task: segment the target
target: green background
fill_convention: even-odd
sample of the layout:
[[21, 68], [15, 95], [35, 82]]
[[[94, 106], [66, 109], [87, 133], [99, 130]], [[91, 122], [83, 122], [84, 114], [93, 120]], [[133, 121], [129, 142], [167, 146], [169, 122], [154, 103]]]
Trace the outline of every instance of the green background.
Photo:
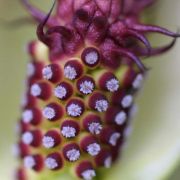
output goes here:
[[[180, 41], [173, 50], [163, 56], [144, 60], [145, 64], [152, 68], [146, 81], [143, 89], [138, 99], [139, 111], [133, 123], [133, 132], [129, 140], [128, 145], [124, 152], [121, 160], [103, 179], [108, 180], [112, 179], [119, 180], [159, 180], [163, 179], [172, 180], [180, 180], [180, 167], [178, 168], [180, 157], [180, 68]], [[0, 0], [0, 180], [11, 180], [13, 176], [13, 172], [16, 162], [12, 155], [12, 144], [16, 142], [16, 136], [14, 131], [17, 120], [20, 115], [19, 106], [22, 92], [24, 88], [23, 83], [26, 72], [26, 64], [29, 60], [25, 50], [26, 44], [29, 40], [36, 38], [36, 26], [31, 24], [13, 25], [9, 26], [7, 22], [9, 22], [20, 17], [29, 17], [21, 5], [19, 1], [11, 0]], [[154, 23], [168, 28], [174, 31], [180, 26], [180, 22], [179, 18], [180, 14], [180, 0], [159, 0], [157, 4], [146, 12], [150, 20]], [[153, 46], [161, 45], [170, 41], [170, 39], [163, 36], [154, 35], [151, 39]], [[32, 1], [47, 12], [53, 1], [38, 0], [37, 1]]]

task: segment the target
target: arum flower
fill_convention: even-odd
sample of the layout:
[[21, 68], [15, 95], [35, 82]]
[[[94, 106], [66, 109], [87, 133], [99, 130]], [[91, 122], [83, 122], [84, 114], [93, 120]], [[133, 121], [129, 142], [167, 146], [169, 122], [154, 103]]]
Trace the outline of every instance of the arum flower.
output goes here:
[[[126, 139], [130, 132], [130, 125], [135, 109], [135, 98], [145, 79], [148, 69], [144, 64], [142, 58], [161, 54], [172, 48], [179, 34], [158, 26], [143, 24], [140, 20], [140, 16], [142, 11], [153, 2], [152, 0], [135, 2], [136, 1], [120, 1], [116, 0], [112, 1], [88, 1], [84, 0], [78, 1], [57, 1], [57, 7], [55, 15], [51, 16], [55, 3], [47, 15], [42, 12], [31, 5], [28, 1], [24, 0], [23, 3], [34, 18], [38, 22], [37, 31], [38, 40], [30, 42], [28, 46], [28, 50], [31, 60], [28, 65], [28, 75], [26, 84], [27, 88], [25, 94], [22, 106], [22, 115], [19, 122], [19, 140], [16, 147], [20, 161], [20, 165], [16, 173], [17, 180], [36, 179], [54, 179], [58, 178], [67, 179], [82, 179], [89, 180], [97, 178], [102, 179], [106, 168], [111, 168], [119, 158], [127, 140]], [[156, 48], [152, 47], [146, 35], [150, 33], [159, 33], [173, 38], [172, 42], [164, 46]]]

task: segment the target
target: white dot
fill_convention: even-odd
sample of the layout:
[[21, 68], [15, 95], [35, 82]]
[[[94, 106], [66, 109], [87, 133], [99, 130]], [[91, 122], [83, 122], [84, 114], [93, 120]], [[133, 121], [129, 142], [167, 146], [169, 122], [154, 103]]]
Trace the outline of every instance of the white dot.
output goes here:
[[94, 88], [94, 84], [90, 81], [85, 81], [81, 83], [80, 86], [80, 91], [85, 94], [89, 94], [92, 93], [92, 92]]
[[57, 161], [53, 158], [49, 158], [51, 157], [47, 158], [46, 157], [45, 164], [48, 169], [54, 169], [58, 167]]
[[21, 133], [21, 128], [19, 123], [17, 123], [14, 128], [15, 133], [17, 134]]
[[101, 149], [100, 145], [96, 143], [93, 143], [87, 146], [87, 151], [90, 155], [94, 156], [98, 155]]
[[68, 151], [67, 150], [66, 156], [67, 154], [68, 159], [73, 162], [74, 161], [78, 160], [80, 156], [80, 154], [79, 150], [73, 149]]
[[92, 51], [88, 53], [87, 53], [85, 57], [85, 61], [86, 63], [91, 65], [95, 64], [98, 60], [98, 53], [96, 51]]
[[94, 170], [90, 169], [91, 170], [86, 170], [81, 174], [84, 180], [92, 180], [94, 176], [95, 178], [96, 174]]
[[44, 111], [42, 112], [44, 117], [51, 120], [52, 119], [55, 117], [56, 113], [54, 109], [50, 107], [46, 107], [42, 110]]
[[107, 168], [110, 168], [112, 163], [112, 157], [110, 156], [106, 158], [104, 162], [104, 166]]
[[50, 66], [47, 66], [43, 68], [42, 73], [43, 74], [43, 78], [49, 80], [52, 78], [53, 74], [52, 70]]
[[42, 143], [44, 147], [48, 149], [53, 147], [55, 144], [55, 142], [53, 138], [49, 136], [44, 136], [42, 140]]
[[123, 134], [124, 134], [125, 138], [127, 138], [131, 135], [132, 131], [132, 126], [127, 126], [129, 127], [126, 127]]
[[100, 112], [102, 112], [106, 111], [108, 107], [108, 103], [107, 100], [100, 100], [96, 101], [95, 105], [95, 109]]
[[138, 106], [134, 104], [131, 108], [129, 112], [129, 117], [130, 119], [134, 118], [135, 114], [136, 115], [138, 111]]
[[26, 156], [23, 161], [24, 161], [24, 166], [29, 169], [33, 168], [36, 164], [36, 163], [33, 157], [31, 156]]
[[76, 129], [72, 127], [68, 126], [64, 127], [63, 127], [61, 131], [62, 135], [67, 138], [71, 138], [76, 136]]
[[37, 84], [33, 84], [31, 87], [31, 90], [30, 91], [32, 96], [36, 97], [40, 95], [41, 95], [42, 89], [41, 91], [41, 87]]
[[91, 122], [93, 123], [90, 123], [88, 127], [89, 131], [93, 134], [100, 134], [100, 133], [102, 129], [102, 125], [101, 124], [96, 122]]
[[120, 133], [113, 133], [110, 138], [109, 141], [109, 142], [112, 146], [116, 146], [117, 142], [120, 137]]
[[32, 110], [25, 110], [22, 114], [22, 121], [25, 123], [30, 123], [33, 119], [33, 114]]
[[75, 117], [80, 116], [82, 112], [82, 109], [79, 105], [75, 104], [71, 104], [67, 107], [67, 111], [68, 115]]
[[133, 82], [132, 86], [133, 84], [133, 88], [137, 89], [141, 87], [143, 80], [143, 75], [142, 74], [138, 74]]
[[30, 63], [28, 63], [27, 68], [27, 75], [30, 77], [34, 75], [35, 71], [35, 69], [34, 64]]
[[116, 124], [121, 125], [124, 123], [127, 117], [126, 113], [123, 111], [119, 112], [115, 117], [115, 120]]
[[20, 151], [19, 146], [18, 144], [14, 144], [12, 147], [12, 153], [14, 157], [18, 157], [20, 155]]
[[62, 99], [62, 98], [66, 97], [67, 91], [65, 87], [61, 86], [57, 86], [54, 90], [54, 95], [58, 98]]
[[[27, 96], [26, 93], [23, 93], [21, 97], [21, 104], [22, 106], [26, 106], [28, 102]], [[25, 86], [26, 86], [26, 85], [25, 84]], [[24, 90], [24, 92], [25, 92], [25, 91]]]
[[130, 107], [133, 101], [133, 99], [132, 95], [127, 95], [122, 99], [121, 104], [123, 108], [127, 108]]
[[114, 78], [112, 79], [108, 81], [107, 81], [106, 85], [107, 89], [111, 92], [114, 92], [118, 90], [119, 88], [119, 81], [116, 79]]
[[31, 132], [26, 132], [22, 135], [22, 139], [23, 143], [28, 144], [26, 145], [30, 145], [33, 141], [33, 136]]
[[77, 74], [77, 73], [74, 67], [68, 66], [67, 65], [64, 69], [64, 76], [69, 79], [72, 80], [76, 78]]

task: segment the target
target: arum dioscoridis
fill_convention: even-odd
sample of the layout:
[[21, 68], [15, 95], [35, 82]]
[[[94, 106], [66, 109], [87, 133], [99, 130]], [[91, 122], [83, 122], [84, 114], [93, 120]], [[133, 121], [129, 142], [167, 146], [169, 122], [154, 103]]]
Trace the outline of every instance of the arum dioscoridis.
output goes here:
[[[30, 4], [28, 0], [22, 0], [22, 2], [30, 13], [37, 23], [37, 39], [28, 44], [28, 52], [31, 58], [27, 68], [28, 74], [26, 84], [26, 90], [22, 107], [22, 115], [19, 122], [19, 133], [20, 137], [16, 147], [20, 160], [20, 166], [17, 171], [16, 176], [18, 180], [41, 179], [43, 173], [48, 171], [50, 180], [54, 177], [61, 178], [61, 174], [65, 172], [69, 174], [74, 179], [79, 179], [90, 180], [96, 178], [99, 169], [106, 168], [110, 168], [116, 160], [117, 161], [129, 131], [129, 125], [134, 111], [135, 97], [142, 85], [147, 73], [148, 69], [144, 64], [142, 58], [161, 54], [172, 48], [180, 34], [172, 32], [162, 27], [140, 23], [141, 12], [147, 7], [152, 4], [155, 0], [142, 0], [138, 1], [134, 0], [79, 0], [75, 1], [71, 0], [61, 0], [55, 1], [48, 14], [42, 12], [34, 6]], [[172, 37], [172, 42], [162, 47], [152, 48], [147, 36], [151, 33], [157, 33]], [[56, 5], [56, 11], [54, 15], [52, 14]], [[35, 172], [32, 179], [31, 172]]]

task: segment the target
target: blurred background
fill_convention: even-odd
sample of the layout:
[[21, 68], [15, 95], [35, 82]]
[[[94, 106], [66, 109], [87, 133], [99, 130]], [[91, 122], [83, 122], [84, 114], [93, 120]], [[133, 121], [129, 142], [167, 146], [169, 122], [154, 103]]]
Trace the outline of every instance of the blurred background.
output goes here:
[[[107, 174], [105, 180], [113, 179], [120, 180], [180, 180], [180, 40], [172, 51], [162, 56], [144, 60], [145, 64], [152, 69], [149, 74], [142, 92], [138, 98], [139, 111], [133, 123], [133, 131], [129, 141], [127, 149], [124, 152], [120, 162], [114, 167], [111, 173]], [[23, 84], [26, 72], [26, 65], [29, 58], [26, 53], [25, 48], [28, 41], [36, 38], [36, 25], [30, 24], [19, 25], [15, 24], [7, 25], [7, 23], [19, 18], [28, 17], [28, 15], [18, 0], [14, 1], [10, 0], [0, 0], [0, 117], [0, 180], [11, 180], [16, 162], [12, 155], [12, 145], [16, 142], [15, 125], [20, 115], [19, 105], [21, 100], [21, 95], [24, 89]], [[180, 14], [180, 0], [157, 0], [156, 5], [146, 11], [147, 18], [154, 24], [160, 25], [175, 31], [180, 27], [180, 22], [179, 18]], [[171, 41], [168, 37], [154, 35], [151, 39], [153, 46], [162, 45]], [[33, 3], [48, 12], [49, 8], [52, 4], [52, 1], [38, 0], [39, 1], [32, 0]]]

